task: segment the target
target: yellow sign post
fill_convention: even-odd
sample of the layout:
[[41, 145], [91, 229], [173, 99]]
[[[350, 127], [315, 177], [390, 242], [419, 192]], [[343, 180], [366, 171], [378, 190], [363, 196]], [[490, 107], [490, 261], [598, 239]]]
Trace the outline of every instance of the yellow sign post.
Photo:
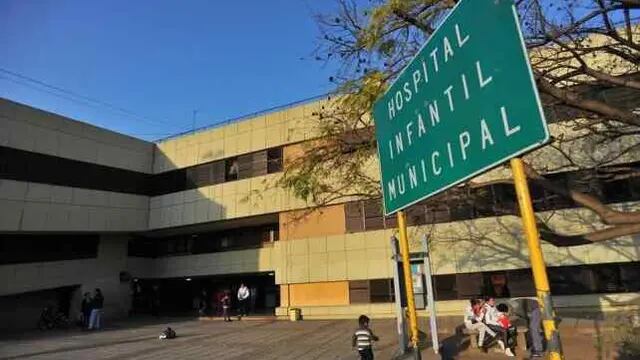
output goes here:
[[522, 159], [513, 157], [510, 161], [516, 192], [526, 238], [530, 255], [530, 260], [539, 304], [542, 310], [543, 324], [544, 331], [548, 346], [549, 360], [558, 360], [563, 359], [560, 337], [555, 322], [555, 316], [545, 264], [539, 239], [539, 235]]
[[406, 218], [403, 210], [397, 213], [399, 232], [399, 241], [404, 277], [405, 288], [407, 301], [407, 305], [410, 329], [411, 341], [414, 352], [419, 358], [420, 354], [418, 332], [417, 316], [416, 312], [414, 294], [410, 263], [410, 252], [407, 233]]

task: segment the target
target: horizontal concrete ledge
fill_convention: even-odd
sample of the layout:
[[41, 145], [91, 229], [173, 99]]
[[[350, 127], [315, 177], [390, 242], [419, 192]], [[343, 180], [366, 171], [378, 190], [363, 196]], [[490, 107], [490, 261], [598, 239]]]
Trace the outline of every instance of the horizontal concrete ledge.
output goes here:
[[[597, 294], [558, 296], [553, 297], [554, 307], [560, 316], [582, 318], [598, 318], [603, 314], [610, 314], [640, 311], [640, 293]], [[363, 313], [374, 319], [395, 318], [395, 305], [391, 303], [383, 303], [381, 304], [360, 304], [325, 306], [298, 306], [294, 305], [290, 307], [300, 308], [304, 319], [353, 319]], [[462, 317], [464, 307], [468, 304], [468, 300], [454, 300], [450, 301], [436, 301], [436, 310], [439, 317]], [[277, 307], [275, 315], [284, 317], [288, 315], [288, 307]], [[418, 310], [418, 316], [423, 317], [430, 315], [428, 310]], [[508, 299], [498, 299], [497, 303], [510, 301]]]

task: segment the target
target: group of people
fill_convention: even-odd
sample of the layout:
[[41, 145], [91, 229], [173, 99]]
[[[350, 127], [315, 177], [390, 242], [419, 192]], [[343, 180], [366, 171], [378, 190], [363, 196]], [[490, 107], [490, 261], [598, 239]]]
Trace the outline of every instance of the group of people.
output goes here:
[[[227, 289], [223, 291], [216, 293], [212, 303], [213, 313], [216, 314], [223, 315], [224, 321], [231, 322], [231, 314], [232, 306], [235, 305], [237, 310], [236, 314], [239, 320], [244, 316], [249, 315], [250, 308], [253, 309], [256, 295], [256, 290], [251, 290], [242, 282], [236, 293], [236, 301], [234, 302], [232, 298], [231, 291]], [[200, 316], [205, 316], [208, 308], [207, 297], [207, 293], [204, 289], [201, 296], [194, 300], [194, 301], [199, 303], [198, 311]]]
[[102, 311], [104, 303], [104, 297], [100, 288], [96, 288], [92, 297], [90, 292], [85, 292], [81, 305], [81, 317], [83, 327], [89, 330], [100, 329], [101, 325], [102, 315]]
[[[487, 346], [495, 339], [500, 347], [508, 357], [515, 357], [514, 351], [516, 342], [517, 332], [515, 326], [511, 324], [508, 305], [503, 303], [496, 305], [496, 301], [492, 296], [484, 299], [470, 299], [470, 302], [465, 310], [464, 320], [464, 324], [467, 329], [478, 332], [478, 347], [485, 350]], [[486, 340], [487, 335], [491, 338]]]

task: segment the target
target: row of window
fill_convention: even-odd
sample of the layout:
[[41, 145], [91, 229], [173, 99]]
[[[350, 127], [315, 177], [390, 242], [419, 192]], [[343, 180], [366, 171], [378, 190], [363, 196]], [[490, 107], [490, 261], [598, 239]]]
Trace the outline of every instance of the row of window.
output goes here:
[[[517, 214], [518, 208], [514, 186], [510, 184], [493, 184], [481, 187], [451, 190], [405, 209], [408, 225], [416, 225], [451, 222], [478, 218]], [[640, 200], [640, 177], [630, 177], [611, 181], [599, 175], [604, 169], [598, 170], [583, 170], [563, 173], [549, 174], [546, 178], [560, 186], [568, 186], [579, 191], [594, 195], [607, 203], [634, 201]], [[347, 232], [358, 232], [397, 227], [396, 216], [383, 217], [381, 199], [352, 202], [345, 204], [345, 212]], [[531, 183], [530, 188], [535, 212], [577, 207], [571, 199], [558, 195]], [[630, 167], [640, 173], [640, 162], [624, 165]]]
[[151, 184], [150, 195], [154, 196], [192, 189], [205, 186], [265, 175], [282, 171], [283, 163], [283, 151], [282, 147], [278, 147], [202, 164], [186, 168], [174, 170], [155, 175]]
[[[552, 267], [547, 268], [552, 295], [578, 295], [582, 294], [640, 292], [640, 262]], [[515, 297], [536, 296], [535, 288], [530, 269], [519, 269], [515, 270], [439, 275], [433, 276], [435, 299], [440, 300], [456, 300], [487, 296], [500, 297]], [[375, 279], [369, 280], [349, 281], [349, 294], [351, 303], [386, 303], [395, 301], [393, 279]]]
[[36, 235], [14, 234], [2, 234], [0, 237], [0, 264], [11, 264], [54, 261], [72, 260], [90, 258], [96, 258], [98, 249], [99, 239], [99, 235]]
[[221, 231], [183, 235], [161, 238], [152, 238], [138, 237], [130, 240], [128, 246], [128, 256], [152, 258], [160, 257], [209, 253], [257, 248], [262, 247], [271, 243], [279, 240], [279, 230], [278, 224], [270, 224], [261, 226], [240, 228]]
[[258, 176], [282, 171], [283, 147], [272, 148], [238, 156], [153, 175], [117, 168], [0, 146], [0, 179], [7, 179], [81, 188], [152, 196], [156, 196], [215, 184]]

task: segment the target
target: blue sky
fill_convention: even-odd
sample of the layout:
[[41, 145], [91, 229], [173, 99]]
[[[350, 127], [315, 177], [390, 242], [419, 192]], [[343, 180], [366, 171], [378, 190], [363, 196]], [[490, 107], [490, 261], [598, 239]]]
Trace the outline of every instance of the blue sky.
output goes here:
[[329, 11], [333, 1], [294, 0], [266, 1], [147, 0], [143, 1], [19, 0], [0, 0], [0, 69], [8, 70], [131, 111], [132, 115], [65, 94], [61, 97], [50, 94], [59, 92], [0, 71], [0, 96], [96, 125], [145, 139], [154, 139], [191, 129], [193, 110], [197, 110], [196, 127], [208, 125], [233, 117], [325, 93], [332, 88], [327, 78], [333, 73], [331, 67], [313, 60], [312, 52], [317, 44], [318, 32], [312, 14]]

